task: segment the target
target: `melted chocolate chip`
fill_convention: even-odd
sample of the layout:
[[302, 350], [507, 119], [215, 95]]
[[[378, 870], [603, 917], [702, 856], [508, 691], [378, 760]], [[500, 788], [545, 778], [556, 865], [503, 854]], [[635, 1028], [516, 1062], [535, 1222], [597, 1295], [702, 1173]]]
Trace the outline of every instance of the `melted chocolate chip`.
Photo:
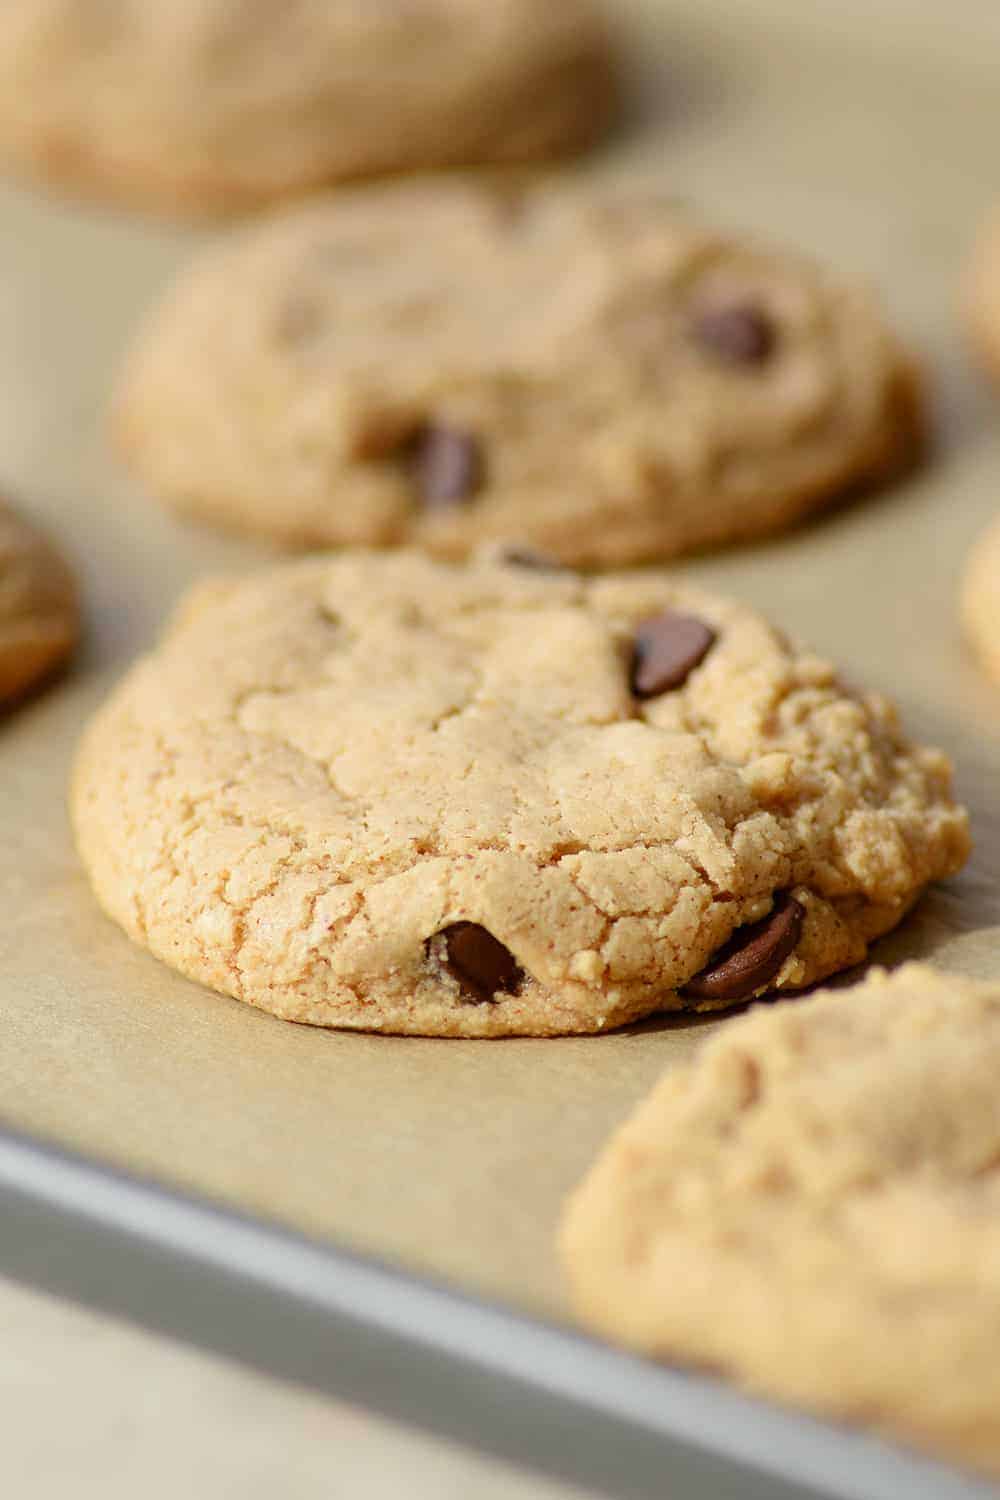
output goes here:
[[736, 365], [759, 365], [766, 361], [774, 349], [777, 338], [775, 326], [767, 314], [753, 302], [705, 309], [697, 318], [694, 325], [695, 336], [701, 345], [726, 362]]
[[478, 1003], [490, 1002], [498, 992], [517, 993], [526, 976], [508, 949], [479, 924], [463, 921], [448, 926], [435, 935], [435, 946], [443, 966]]
[[635, 696], [642, 699], [654, 697], [683, 685], [692, 670], [700, 664], [716, 640], [715, 632], [697, 617], [668, 610], [642, 622], [636, 631], [631, 669], [631, 688]]
[[532, 571], [545, 572], [567, 572], [566, 566], [557, 559], [545, 553], [526, 546], [510, 545], [502, 548], [497, 554], [497, 559], [501, 564]]
[[484, 478], [484, 468], [480, 443], [476, 436], [462, 429], [432, 423], [422, 427], [410, 444], [410, 465], [424, 504], [430, 509], [447, 508], [458, 505], [472, 497], [481, 486]]
[[683, 986], [682, 994], [694, 998], [735, 1003], [748, 999], [775, 977], [784, 961], [796, 946], [800, 936], [805, 913], [803, 907], [786, 892], [776, 894], [771, 912], [761, 920], [737, 929], [703, 969]]

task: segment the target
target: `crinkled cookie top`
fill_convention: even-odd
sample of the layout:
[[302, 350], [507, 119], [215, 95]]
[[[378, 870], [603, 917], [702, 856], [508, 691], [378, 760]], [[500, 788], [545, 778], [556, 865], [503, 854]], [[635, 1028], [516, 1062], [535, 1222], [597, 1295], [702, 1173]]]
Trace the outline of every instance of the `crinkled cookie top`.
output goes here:
[[905, 741], [888, 702], [851, 696], [828, 664], [791, 646], [756, 614], [655, 573], [589, 580], [525, 557], [452, 566], [411, 554], [360, 554], [317, 559], [194, 592], [159, 648], [132, 671], [88, 731], [78, 762], [73, 803], [79, 844], [102, 904], [140, 943], [202, 982], [293, 1019], [377, 1030], [467, 1035], [596, 1031], [663, 1009], [728, 1005], [765, 990], [796, 988], [862, 958], [869, 940], [898, 922], [926, 883], [957, 870], [968, 852], [967, 815], [951, 801], [948, 760]]

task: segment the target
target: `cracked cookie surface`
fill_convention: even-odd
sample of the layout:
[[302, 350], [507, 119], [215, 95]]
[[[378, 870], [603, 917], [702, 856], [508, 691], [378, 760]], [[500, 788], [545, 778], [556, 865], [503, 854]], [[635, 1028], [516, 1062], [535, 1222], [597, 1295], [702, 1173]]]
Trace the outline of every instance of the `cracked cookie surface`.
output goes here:
[[643, 1353], [700, 1365], [738, 1379], [754, 1390], [843, 1419], [861, 1421], [1000, 1473], [1000, 1364], [1000, 1121], [996, 1083], [1000, 1062], [1000, 989], [910, 963], [891, 975], [875, 971], [861, 984], [735, 1020], [707, 1044], [692, 1064], [668, 1073], [609, 1144], [567, 1205], [560, 1246], [579, 1315], [594, 1330]]
[[959, 868], [968, 850], [966, 815], [952, 803], [946, 757], [906, 743], [887, 701], [851, 697], [828, 664], [789, 645], [752, 610], [696, 592], [661, 572], [586, 578], [527, 559], [448, 564], [405, 552], [337, 554], [194, 590], [157, 649], [135, 667], [88, 728], [76, 765], [72, 802], [78, 844], [101, 904], [133, 937], [189, 976], [292, 1020], [375, 1030], [469, 1036], [595, 1032], [667, 1008], [717, 1008], [761, 991], [793, 989], [863, 958], [868, 941], [897, 923], [926, 884]]
[[611, 45], [599, 12], [586, 0], [542, 6], [530, 0], [288, 0], [173, 0], [158, 6], [143, 0], [21, 0], [0, 10], [0, 149], [8, 160], [77, 187], [161, 211], [212, 212], [244, 207], [346, 178], [452, 165], [529, 160], [584, 146], [600, 134], [610, 118], [616, 91]]
[[917, 376], [868, 292], [793, 254], [713, 232], [647, 188], [551, 184], [529, 189], [435, 180], [366, 188], [284, 214], [210, 250], [181, 276], [141, 335], [120, 383], [113, 420], [120, 447], [153, 491], [195, 518], [272, 537], [292, 546], [417, 544], [439, 556], [464, 556], [485, 541], [522, 539], [580, 567], [614, 566], [771, 532], [912, 460], [920, 444], [922, 423]]
[[20, 698], [61, 665], [71, 653], [80, 631], [76, 585], [69, 569], [46, 536], [7, 503], [0, 500], [0, 708]]

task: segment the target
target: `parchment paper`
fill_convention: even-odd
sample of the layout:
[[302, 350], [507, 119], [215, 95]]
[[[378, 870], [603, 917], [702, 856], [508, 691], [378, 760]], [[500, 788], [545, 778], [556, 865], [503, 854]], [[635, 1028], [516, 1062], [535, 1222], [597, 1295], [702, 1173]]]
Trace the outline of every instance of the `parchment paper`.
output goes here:
[[[600, 1039], [449, 1043], [326, 1033], [276, 1021], [184, 981], [133, 946], [97, 911], [71, 849], [64, 808], [65, 777], [80, 725], [193, 577], [262, 561], [266, 552], [170, 520], [118, 471], [101, 434], [106, 397], [120, 353], [141, 309], [201, 236], [64, 203], [11, 186], [0, 188], [0, 482], [58, 533], [81, 570], [88, 604], [88, 643], [71, 677], [0, 726], [0, 1119], [78, 1149], [547, 1314], [563, 1312], [551, 1241], [560, 1201], [604, 1139], [664, 1068], [688, 1057], [715, 1024], [654, 1024]], [[897, 322], [929, 360], [941, 435], [935, 462], [913, 481], [769, 544], [699, 559], [685, 565], [695, 579], [743, 596], [844, 665], [853, 680], [896, 694], [912, 731], [944, 745], [957, 758], [960, 790], [973, 811], [978, 848], [970, 866], [876, 952], [887, 963], [915, 954], [964, 972], [1000, 976], [997, 780], [1000, 769], [1000, 695], [964, 655], [953, 612], [957, 572], [970, 540], [1000, 505], [1000, 406], [967, 365], [953, 307], [967, 241], [1000, 186], [996, 162], [998, 13], [971, 0], [926, 9], [896, 0], [806, 7], [788, 0], [628, 1], [615, 7], [630, 53], [631, 119], [591, 170], [655, 172], [713, 219], [788, 240], [881, 283]]]

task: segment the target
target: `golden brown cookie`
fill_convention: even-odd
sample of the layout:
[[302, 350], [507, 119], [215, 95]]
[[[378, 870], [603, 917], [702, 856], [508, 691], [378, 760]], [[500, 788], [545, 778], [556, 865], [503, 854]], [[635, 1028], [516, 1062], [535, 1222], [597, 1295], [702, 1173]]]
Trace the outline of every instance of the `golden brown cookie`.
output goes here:
[[695, 591], [663, 573], [589, 578], [519, 560], [445, 564], [401, 553], [339, 553], [195, 591], [156, 650], [132, 670], [87, 731], [76, 766], [71, 806], [80, 850], [100, 902], [135, 940], [188, 976], [288, 1019], [368, 1030], [466, 1036], [595, 1032], [662, 1010], [714, 1009], [801, 986], [862, 959], [869, 942], [899, 922], [927, 883], [956, 871], [968, 852], [967, 818], [950, 798], [950, 767], [941, 753], [909, 744], [884, 699], [853, 697], [826, 662], [790, 645], [751, 610]]
[[567, 1207], [560, 1245], [579, 1315], [594, 1330], [645, 1354], [697, 1365], [733, 1377], [753, 1390], [842, 1419], [861, 1422], [1000, 1473], [1000, 1105], [1000, 989], [911, 963], [890, 976], [876, 970], [862, 984], [735, 1020], [706, 1044], [693, 1064], [670, 1071], [607, 1147]]
[[0, 709], [17, 699], [62, 665], [75, 645], [80, 630], [76, 586], [68, 568], [45, 536], [5, 502], [0, 501]]
[[488, 540], [520, 538], [578, 566], [613, 566], [770, 532], [909, 462], [918, 449], [921, 425], [916, 375], [868, 292], [795, 255], [719, 234], [679, 215], [676, 206], [653, 193], [555, 185], [518, 192], [463, 182], [422, 181], [365, 189], [283, 214], [209, 251], [181, 276], [141, 336], [121, 382], [115, 418], [120, 444], [150, 488], [193, 517], [300, 546], [416, 543], [439, 555], [461, 556]]
[[600, 134], [609, 120], [615, 93], [613, 59], [603, 20], [590, 1], [474, 0], [171, 0], [19, 0], [0, 9], [0, 151], [10, 162], [97, 194], [163, 211], [213, 212], [246, 206], [347, 178], [451, 165], [530, 160], [583, 146]]

